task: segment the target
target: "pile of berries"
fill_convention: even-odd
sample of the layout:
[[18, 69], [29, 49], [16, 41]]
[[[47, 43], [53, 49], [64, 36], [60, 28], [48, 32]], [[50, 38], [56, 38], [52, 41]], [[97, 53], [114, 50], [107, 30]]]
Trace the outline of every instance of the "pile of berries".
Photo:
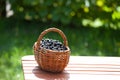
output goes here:
[[40, 46], [46, 49], [54, 50], [59, 51], [63, 51], [68, 49], [60, 42], [61, 41], [50, 39], [42, 39], [41, 43], [40, 41]]

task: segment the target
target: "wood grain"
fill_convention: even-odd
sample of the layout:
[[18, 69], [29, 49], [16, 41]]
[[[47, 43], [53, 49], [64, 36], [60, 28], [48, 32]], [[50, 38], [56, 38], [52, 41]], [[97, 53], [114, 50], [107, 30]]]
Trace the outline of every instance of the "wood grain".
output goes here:
[[79, 79], [84, 80], [120, 80], [120, 58], [118, 57], [104, 57], [82, 56], [71, 56], [70, 59], [69, 63], [65, 69], [62, 73], [51, 73], [43, 71], [40, 69], [34, 58], [34, 55], [30, 55], [22, 57], [22, 65], [23, 69], [24, 77], [25, 80], [81, 80]]

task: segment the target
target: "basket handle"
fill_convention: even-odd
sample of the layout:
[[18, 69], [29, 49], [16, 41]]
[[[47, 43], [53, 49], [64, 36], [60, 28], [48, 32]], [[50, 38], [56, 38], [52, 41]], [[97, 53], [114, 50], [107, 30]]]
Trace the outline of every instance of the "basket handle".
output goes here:
[[48, 34], [46, 33], [53, 31], [51, 32], [56, 32], [60, 34], [60, 35], [64, 41], [64, 45], [67, 46], [68, 46], [68, 42], [66, 37], [64, 33], [60, 30], [56, 28], [49, 28], [45, 30], [39, 35], [39, 37], [37, 41], [37, 47], [39, 47], [40, 43], [40, 42], [45, 34]]

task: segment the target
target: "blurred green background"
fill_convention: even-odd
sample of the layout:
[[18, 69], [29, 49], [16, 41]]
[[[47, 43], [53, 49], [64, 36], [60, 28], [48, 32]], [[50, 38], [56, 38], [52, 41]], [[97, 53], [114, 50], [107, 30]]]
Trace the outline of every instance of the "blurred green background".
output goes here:
[[[25, 56], [26, 55], [33, 55], [33, 50], [32, 48], [34, 43], [37, 39], [41, 32], [46, 29], [52, 27], [56, 27], [62, 30], [65, 34], [68, 40], [70, 49], [71, 49], [71, 55], [84, 56], [120, 56], [120, 36], [119, 38], [120, 32], [120, 5], [119, 0], [18, 0], [0, 0], [0, 80], [23, 80], [23, 75], [21, 63], [21, 57]], [[62, 41], [61, 37], [57, 34], [53, 33], [49, 33], [44, 37], [57, 39], [61, 41]], [[55, 35], [53, 36], [50, 35]]]

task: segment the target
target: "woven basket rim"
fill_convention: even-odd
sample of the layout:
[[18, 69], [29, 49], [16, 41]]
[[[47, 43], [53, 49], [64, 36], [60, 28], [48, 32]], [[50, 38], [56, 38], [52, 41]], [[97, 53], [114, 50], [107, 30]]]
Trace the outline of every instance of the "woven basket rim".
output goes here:
[[[56, 52], [60, 52], [58, 53], [62, 52], [66, 52], [70, 51], [69, 47], [65, 47], [67, 48], [67, 50], [63, 50], [57, 51], [59, 50], [54, 50], [46, 49], [46, 51]], [[42, 47], [41, 46], [41, 48], [42, 48]]]
[[[65, 53], [70, 51], [70, 48], [68, 46], [64, 46], [68, 49], [67, 50], [63, 50], [57, 51], [59, 50], [54, 50], [46, 49], [40, 46], [41, 49], [44, 49], [49, 52], [57, 53], [57, 54], [61, 53]], [[37, 47], [37, 42], [35, 42], [34, 47]], [[40, 51], [40, 49], [37, 50]]]

